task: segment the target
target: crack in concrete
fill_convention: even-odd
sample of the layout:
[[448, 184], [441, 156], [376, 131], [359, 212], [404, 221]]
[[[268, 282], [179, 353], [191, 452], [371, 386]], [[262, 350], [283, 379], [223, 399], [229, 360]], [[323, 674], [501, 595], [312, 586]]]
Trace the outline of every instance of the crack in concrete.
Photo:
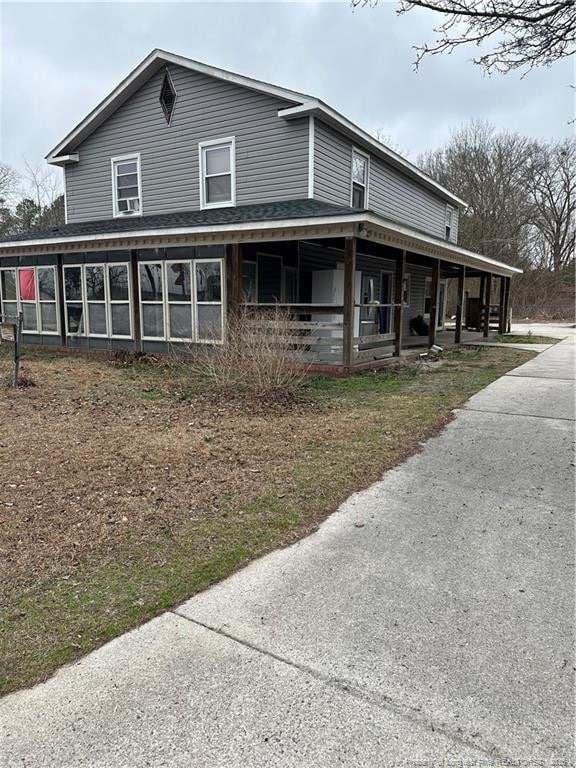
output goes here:
[[487, 757], [513, 763], [513, 758], [503, 753], [498, 747], [482, 737], [468, 735], [453, 729], [445, 723], [436, 723], [419, 709], [401, 703], [386, 695], [360, 688], [352, 682], [345, 679], [327, 675], [319, 670], [275, 653], [225, 631], [221, 628], [212, 626], [172, 609], [171, 613], [195, 625], [239, 644], [246, 648], [306, 674], [328, 686], [362, 701], [394, 714], [425, 729], [442, 735], [451, 741], [467, 748], [474, 750]]
[[540, 376], [532, 374], [508, 373], [504, 376], [509, 376], [515, 378], [531, 378], [541, 380], [552, 381], [565, 381], [575, 383], [575, 379], [571, 378], [551, 376]]
[[532, 414], [500, 411], [467, 407], [462, 407], [464, 408], [454, 410], [465, 412], [474, 412], [491, 414], [496, 415], [503, 415], [517, 417], [532, 418], [556, 421], [564, 421], [573, 422], [576, 420], [568, 417], [552, 416], [547, 416]]

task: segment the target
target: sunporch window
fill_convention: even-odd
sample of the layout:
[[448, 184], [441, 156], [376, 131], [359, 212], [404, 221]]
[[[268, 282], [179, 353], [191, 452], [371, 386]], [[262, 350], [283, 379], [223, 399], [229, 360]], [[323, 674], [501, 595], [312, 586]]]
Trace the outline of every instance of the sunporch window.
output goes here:
[[96, 265], [73, 265], [64, 267], [64, 291], [66, 326], [67, 334], [71, 336], [85, 336], [99, 338], [132, 338], [131, 307], [129, 272], [128, 264], [98, 264]]
[[140, 215], [142, 211], [141, 196], [140, 155], [118, 157], [112, 159], [112, 165], [114, 204], [114, 216], [119, 217], [134, 215]]
[[222, 282], [223, 260], [219, 258], [199, 258], [175, 261], [141, 262], [139, 266], [139, 283], [143, 340], [151, 340], [200, 343], [221, 341], [223, 335], [223, 295]]
[[55, 267], [46, 267], [26, 267], [10, 269], [4, 269], [0, 271], [0, 297], [2, 305], [2, 314], [11, 319], [16, 318], [21, 311], [23, 318], [23, 333], [57, 334], [59, 330], [56, 302], [56, 274]]
[[200, 156], [200, 195], [202, 208], [224, 207], [235, 205], [235, 138], [203, 142], [199, 144]]

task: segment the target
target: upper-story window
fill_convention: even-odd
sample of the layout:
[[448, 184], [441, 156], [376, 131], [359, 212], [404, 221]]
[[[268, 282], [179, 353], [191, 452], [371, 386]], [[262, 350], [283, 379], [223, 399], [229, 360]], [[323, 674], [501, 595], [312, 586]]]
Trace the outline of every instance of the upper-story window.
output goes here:
[[354, 149], [352, 153], [352, 168], [351, 191], [351, 205], [355, 208], [363, 208], [367, 207], [367, 194], [368, 182], [369, 160], [368, 156]]
[[114, 215], [115, 217], [134, 215], [140, 215], [142, 211], [142, 196], [141, 187], [140, 154], [112, 158], [112, 172]]
[[235, 138], [228, 138], [199, 143], [200, 161], [200, 194], [201, 208], [235, 206]]
[[453, 224], [454, 210], [452, 206], [448, 205], [447, 204], [445, 212], [445, 239], [450, 241], [451, 237]]

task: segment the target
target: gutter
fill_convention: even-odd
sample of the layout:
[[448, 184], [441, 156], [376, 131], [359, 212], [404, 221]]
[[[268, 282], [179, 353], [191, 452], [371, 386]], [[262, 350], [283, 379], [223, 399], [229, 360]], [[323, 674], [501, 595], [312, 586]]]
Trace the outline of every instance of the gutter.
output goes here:
[[[520, 269], [413, 230], [382, 218], [366, 210], [355, 214], [258, 221], [207, 226], [162, 228], [115, 232], [90, 235], [73, 235], [66, 237], [0, 242], [0, 259], [3, 251], [13, 250], [9, 255], [17, 255], [18, 251], [28, 251], [35, 248], [65, 246], [68, 252], [73, 244], [80, 248], [88, 244], [101, 244], [104, 248], [107, 243], [119, 240], [150, 238], [189, 238], [211, 236], [215, 244], [232, 240], [236, 234], [239, 241], [250, 242], [250, 233], [289, 230], [293, 238], [298, 236], [298, 230], [314, 227], [350, 227], [349, 233], [376, 242], [383, 242], [393, 247], [406, 249], [429, 257], [440, 258], [453, 263], [465, 263], [472, 266], [508, 276], [523, 273]], [[348, 235], [341, 232], [337, 236]], [[317, 236], [327, 236], [326, 232]]]

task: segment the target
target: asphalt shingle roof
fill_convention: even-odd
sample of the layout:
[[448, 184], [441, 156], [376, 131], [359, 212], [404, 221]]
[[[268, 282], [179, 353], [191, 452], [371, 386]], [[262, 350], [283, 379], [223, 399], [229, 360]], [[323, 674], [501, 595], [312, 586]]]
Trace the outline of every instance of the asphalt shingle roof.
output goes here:
[[93, 235], [115, 233], [122, 234], [137, 231], [224, 225], [302, 218], [310, 218], [354, 214], [360, 211], [347, 206], [340, 206], [311, 199], [303, 199], [198, 211], [190, 211], [144, 216], [127, 217], [67, 224], [52, 228], [5, 236], [0, 239], [0, 243], [7, 242], [69, 237], [89, 237]]

